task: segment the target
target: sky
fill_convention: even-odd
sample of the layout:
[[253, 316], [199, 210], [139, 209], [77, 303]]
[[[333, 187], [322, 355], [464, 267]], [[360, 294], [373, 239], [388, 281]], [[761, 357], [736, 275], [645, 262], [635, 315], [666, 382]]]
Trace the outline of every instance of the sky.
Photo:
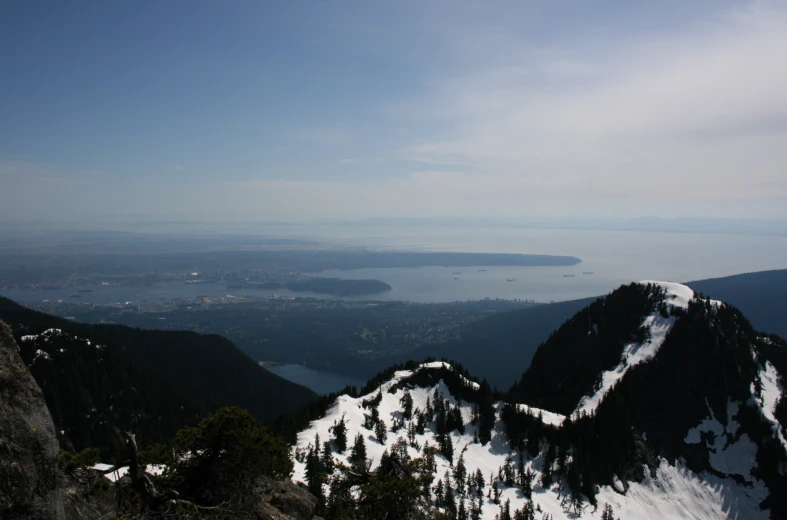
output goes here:
[[10, 0], [0, 6], [0, 221], [113, 222], [127, 220], [262, 221], [478, 217], [503, 218], [564, 217], [585, 218], [682, 217], [787, 220], [787, 3], [780, 1], [566, 1], [544, 2], [458, 0], [183, 1], [138, 2]]

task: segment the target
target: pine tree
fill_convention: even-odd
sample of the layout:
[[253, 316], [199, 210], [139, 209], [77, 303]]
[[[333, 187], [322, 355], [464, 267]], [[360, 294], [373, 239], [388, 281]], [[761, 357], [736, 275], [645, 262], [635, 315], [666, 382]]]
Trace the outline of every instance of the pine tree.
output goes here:
[[331, 429], [334, 436], [334, 442], [339, 453], [343, 453], [347, 448], [347, 430], [344, 415], [342, 415], [338, 422], [335, 422]]
[[480, 520], [481, 516], [482, 506], [481, 501], [482, 503], [480, 496], [479, 499], [476, 501], [471, 502], [471, 520]]
[[334, 469], [334, 463], [333, 456], [330, 444], [328, 441], [324, 441], [321, 462], [322, 468], [325, 474], [329, 476], [333, 473]]
[[503, 471], [504, 481], [507, 486], [514, 486], [514, 479], [515, 475], [513, 466], [512, 465], [513, 458], [513, 454], [509, 454], [506, 458], [505, 463], [503, 467]]
[[406, 391], [400, 400], [400, 404], [402, 405], [403, 409], [402, 414], [405, 420], [411, 420], [413, 409], [413, 399], [409, 391]]
[[387, 438], [387, 430], [383, 421], [378, 420], [375, 425], [374, 429], [376, 438], [380, 444], [385, 445]]
[[427, 421], [426, 415], [423, 413], [418, 413], [416, 419], [416, 425], [415, 429], [417, 434], [422, 435], [425, 433], [425, 429]]
[[324, 484], [325, 477], [319, 452], [319, 443], [315, 446], [312, 446], [306, 458], [305, 477], [307, 481], [309, 492], [317, 498], [320, 505], [324, 503], [324, 498], [322, 485]]
[[392, 446], [391, 450], [394, 455], [396, 455], [399, 460], [402, 464], [406, 464], [410, 462], [410, 457], [408, 451], [408, 447], [407, 443], [403, 437], [399, 437]]
[[523, 494], [528, 500], [532, 498], [532, 486], [535, 475], [528, 467], [522, 476], [522, 486]]
[[445, 496], [445, 509], [454, 517], [457, 513], [457, 507], [453, 489], [452, 489], [450, 481], [447, 474], [446, 475], [444, 480]]
[[483, 491], [486, 485], [483, 475], [480, 469], [477, 469], [475, 476], [476, 487], [479, 499], [483, 496]]
[[443, 482], [441, 478], [437, 483], [434, 490], [435, 498], [435, 503], [436, 507], [442, 508], [444, 505], [444, 498], [445, 494], [443, 486]]
[[492, 489], [494, 497], [493, 498], [493, 502], [497, 505], [499, 505], [500, 501], [500, 491], [498, 487], [497, 481], [495, 480], [492, 484]]
[[464, 456], [460, 455], [453, 472], [454, 476], [454, 481], [456, 489], [460, 496], [465, 496], [465, 485], [467, 473], [466, 468], [463, 461], [463, 457]]
[[352, 494], [352, 483], [345, 477], [332, 478], [329, 489], [330, 491], [328, 498], [326, 516], [329, 518], [353, 518], [356, 507], [355, 499]]
[[444, 435], [439, 438], [440, 446], [440, 450], [443, 455], [448, 461], [452, 463], [453, 459], [454, 449], [452, 440], [449, 435]]
[[457, 520], [468, 520], [468, 515], [465, 506], [464, 500], [460, 500], [459, 502], [459, 506], [457, 516]]
[[527, 500], [524, 505], [522, 509], [517, 511], [514, 516], [514, 520], [535, 520], [535, 510], [533, 506], [533, 502], [531, 500]]
[[554, 461], [555, 455], [555, 445], [550, 442], [547, 449], [544, 457], [544, 461], [543, 465], [542, 472], [541, 484], [543, 488], [548, 489], [552, 486], [552, 466]]
[[362, 473], [366, 471], [366, 448], [363, 436], [359, 432], [356, 436], [349, 460], [353, 468], [357, 472]]
[[614, 512], [612, 507], [610, 504], [606, 503], [603, 510], [601, 518], [601, 520], [615, 520], [614, 516]]
[[511, 513], [510, 505], [510, 501], [508, 498], [501, 509], [500, 520], [512, 520]]
[[495, 418], [495, 410], [493, 400], [492, 390], [488, 383], [484, 379], [479, 388], [478, 396], [479, 414], [479, 439], [482, 445], [486, 445], [491, 439], [491, 433], [494, 426]]

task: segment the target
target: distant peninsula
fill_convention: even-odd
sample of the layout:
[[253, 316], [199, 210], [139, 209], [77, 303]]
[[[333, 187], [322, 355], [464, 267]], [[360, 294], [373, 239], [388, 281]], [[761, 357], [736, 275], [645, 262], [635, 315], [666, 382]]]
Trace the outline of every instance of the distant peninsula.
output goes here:
[[311, 292], [321, 294], [326, 294], [341, 297], [367, 296], [386, 292], [392, 289], [390, 285], [378, 280], [361, 280], [315, 277], [303, 280], [290, 282], [267, 282], [255, 284], [231, 285], [227, 288], [257, 288], [267, 290], [280, 290], [284, 289], [299, 292]]
[[306, 272], [317, 272], [327, 270], [349, 270], [367, 268], [406, 268], [436, 266], [447, 267], [525, 267], [552, 266], [572, 266], [583, 262], [579, 258], [570, 256], [488, 253], [440, 252], [383, 252], [363, 250], [319, 250], [315, 251], [279, 251], [247, 252], [248, 256], [257, 255], [258, 259], [274, 265], [286, 266]]

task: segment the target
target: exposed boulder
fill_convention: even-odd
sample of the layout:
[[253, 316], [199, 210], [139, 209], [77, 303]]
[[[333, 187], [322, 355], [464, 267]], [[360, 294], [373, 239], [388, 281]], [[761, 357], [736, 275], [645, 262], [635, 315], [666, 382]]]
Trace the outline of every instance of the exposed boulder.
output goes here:
[[311, 520], [316, 519], [315, 514], [317, 507], [317, 498], [304, 489], [288, 481], [274, 481], [265, 479], [261, 484], [258, 494], [260, 499], [260, 517], [265, 520]]
[[59, 450], [55, 427], [41, 391], [19, 355], [19, 349], [8, 326], [0, 321], [0, 500], [0, 518], [7, 520], [59, 520], [64, 518], [63, 502], [58, 486], [57, 457]]

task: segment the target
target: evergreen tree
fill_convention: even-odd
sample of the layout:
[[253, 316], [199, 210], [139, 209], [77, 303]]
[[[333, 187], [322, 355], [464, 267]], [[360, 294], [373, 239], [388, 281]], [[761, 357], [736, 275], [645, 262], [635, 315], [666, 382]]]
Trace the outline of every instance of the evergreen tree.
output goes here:
[[403, 408], [402, 413], [404, 419], [409, 420], [411, 419], [413, 410], [413, 399], [411, 393], [407, 390], [400, 399], [400, 403]]
[[356, 436], [350, 457], [348, 459], [355, 471], [361, 473], [366, 472], [366, 448], [363, 436], [359, 432]]
[[480, 469], [477, 469], [475, 475], [475, 484], [477, 492], [479, 499], [483, 496], [483, 491], [486, 485], [483, 475]]
[[610, 504], [606, 503], [603, 510], [601, 518], [601, 520], [615, 520], [614, 516], [614, 512], [612, 507]]
[[461, 413], [461, 409], [457, 406], [451, 408], [447, 413], [447, 430], [450, 431], [456, 430], [463, 435], [465, 433], [465, 429]]
[[334, 436], [334, 442], [339, 453], [343, 453], [347, 448], [347, 429], [344, 417], [344, 415], [342, 415], [338, 422], [335, 422], [331, 429]]
[[479, 440], [482, 445], [486, 445], [491, 439], [491, 433], [493, 429], [495, 420], [495, 412], [492, 391], [488, 383], [484, 380], [480, 385], [478, 394], [479, 416]]
[[415, 429], [417, 434], [422, 435], [425, 433], [425, 429], [427, 421], [426, 415], [423, 413], [418, 413], [416, 419], [416, 425]]
[[455, 517], [457, 513], [457, 506], [453, 490], [449, 479], [447, 473], [444, 480], [445, 496], [445, 508], [448, 513]]
[[521, 482], [523, 493], [528, 500], [532, 498], [533, 482], [535, 475], [528, 467], [523, 474]]
[[513, 486], [514, 484], [515, 472], [512, 464], [513, 458], [513, 454], [509, 454], [506, 458], [505, 463], [503, 467], [503, 480], [507, 486]]
[[333, 455], [329, 441], [325, 441], [323, 445], [322, 457], [321, 462], [322, 468], [325, 474], [329, 476], [333, 473], [334, 469], [334, 464]]
[[466, 510], [464, 500], [460, 499], [459, 504], [459, 506], [457, 516], [457, 520], [468, 520], [468, 514]]
[[375, 425], [374, 429], [376, 438], [380, 444], [385, 445], [387, 438], [387, 431], [384, 422], [380, 420], [378, 420]]
[[327, 504], [326, 517], [339, 519], [354, 518], [356, 503], [352, 493], [352, 484], [344, 475], [331, 480], [329, 491], [330, 492]]
[[453, 471], [455, 487], [460, 496], [465, 496], [465, 485], [467, 473], [465, 465], [463, 461], [463, 457], [461, 454]]
[[440, 508], [444, 507], [445, 499], [445, 493], [442, 479], [437, 482], [434, 490], [435, 498], [435, 505]]
[[513, 516], [515, 520], [535, 520], [535, 510], [533, 504], [531, 500], [527, 500], [523, 506], [521, 510], [516, 511]]
[[305, 476], [308, 486], [309, 492], [318, 499], [318, 505], [322, 505], [324, 501], [323, 485], [325, 480], [325, 475], [319, 451], [319, 445], [312, 446], [306, 458]]
[[444, 435], [439, 438], [440, 446], [440, 450], [443, 455], [448, 461], [452, 463], [453, 459], [454, 449], [452, 440], [449, 435]]
[[544, 461], [542, 471], [541, 484], [543, 488], [548, 489], [552, 486], [552, 468], [555, 456], [555, 445], [550, 442], [547, 449], [544, 457]]
[[481, 516], [482, 508], [481, 499], [480, 497], [475, 501], [471, 501], [471, 512], [470, 514], [471, 520], [480, 520]]
[[499, 505], [500, 503], [500, 491], [498, 487], [497, 481], [496, 480], [492, 483], [493, 499], [494, 504]]
[[501, 509], [500, 518], [500, 520], [512, 520], [511, 514], [510, 501], [508, 498]]
[[410, 462], [410, 457], [408, 451], [408, 447], [407, 443], [403, 437], [399, 437], [392, 446], [391, 450], [394, 455], [396, 455], [401, 463], [406, 464]]

